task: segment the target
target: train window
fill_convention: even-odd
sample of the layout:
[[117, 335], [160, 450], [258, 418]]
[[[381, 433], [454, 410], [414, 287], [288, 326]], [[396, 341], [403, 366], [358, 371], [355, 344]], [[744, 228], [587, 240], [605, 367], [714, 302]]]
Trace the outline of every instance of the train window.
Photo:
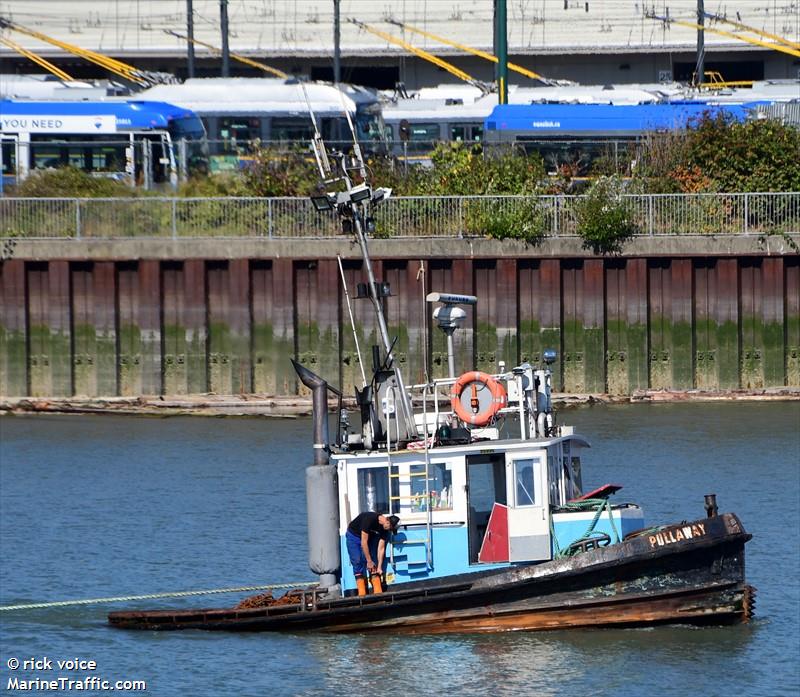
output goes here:
[[440, 128], [439, 124], [433, 123], [416, 123], [411, 124], [410, 133], [410, 140], [417, 141], [438, 141], [440, 138]]
[[116, 173], [125, 172], [127, 139], [123, 140], [109, 135], [107, 140], [101, 141], [88, 136], [66, 136], [62, 141], [47, 141], [38, 137], [32, 138], [31, 149], [31, 168], [42, 169], [70, 166], [89, 172], [103, 172]]
[[260, 118], [248, 118], [234, 117], [232, 118], [219, 118], [219, 125], [220, 136], [224, 139], [231, 139], [236, 141], [241, 144], [248, 144], [249, 142], [260, 138], [261, 132]]
[[12, 175], [16, 174], [16, 157], [17, 151], [16, 146], [16, 142], [12, 140], [7, 140], [4, 138], [1, 143], [2, 151], [2, 175]]
[[307, 116], [301, 119], [285, 118], [272, 118], [270, 139], [273, 141], [279, 140], [283, 141], [287, 140], [308, 142], [312, 138], [313, 134], [311, 123]]
[[468, 126], [452, 126], [450, 129], [450, 141], [461, 142], [467, 140], [467, 136]]
[[482, 140], [483, 130], [482, 126], [478, 124], [459, 124], [450, 127], [450, 140], [457, 142], [478, 142]]

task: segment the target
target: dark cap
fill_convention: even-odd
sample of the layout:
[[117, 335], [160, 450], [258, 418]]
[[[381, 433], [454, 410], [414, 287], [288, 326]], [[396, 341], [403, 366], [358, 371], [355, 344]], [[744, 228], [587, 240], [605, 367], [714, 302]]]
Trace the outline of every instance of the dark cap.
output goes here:
[[391, 530], [393, 533], [396, 532], [399, 525], [399, 517], [395, 515], [391, 515], [387, 517], [391, 525]]

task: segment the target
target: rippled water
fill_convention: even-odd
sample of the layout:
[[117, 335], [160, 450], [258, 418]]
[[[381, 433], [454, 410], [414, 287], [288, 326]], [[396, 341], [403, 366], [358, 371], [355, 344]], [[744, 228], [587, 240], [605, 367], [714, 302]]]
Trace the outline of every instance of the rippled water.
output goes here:
[[[123, 632], [106, 626], [105, 613], [133, 603], [0, 613], [0, 682], [5, 690], [11, 675], [22, 679], [96, 676], [111, 680], [147, 680], [149, 695], [316, 695], [382, 693], [420, 694], [631, 695], [797, 695], [800, 689], [797, 658], [800, 653], [800, 403], [728, 403], [710, 404], [603, 406], [561, 412], [561, 421], [573, 424], [594, 443], [584, 463], [584, 484], [624, 483], [619, 498], [641, 502], [651, 523], [703, 516], [703, 493], [717, 492], [721, 510], [736, 511], [755, 538], [748, 544], [748, 580], [758, 588], [757, 620], [748, 625], [723, 628], [664, 627], [644, 630], [603, 630], [422, 637]], [[308, 580], [303, 469], [311, 457], [309, 420], [36, 416], [0, 418], [0, 604]], [[97, 661], [96, 671], [9, 671], [7, 660], [46, 656], [54, 660], [75, 657]], [[240, 595], [139, 602], [140, 608], [232, 605]]]

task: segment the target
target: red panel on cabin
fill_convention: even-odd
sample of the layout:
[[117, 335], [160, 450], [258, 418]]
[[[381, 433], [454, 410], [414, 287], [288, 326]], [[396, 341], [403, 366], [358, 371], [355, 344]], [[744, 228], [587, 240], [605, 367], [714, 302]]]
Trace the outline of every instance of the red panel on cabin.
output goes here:
[[479, 561], [483, 563], [492, 562], [505, 562], [509, 561], [508, 507], [495, 501], [489, 520], [479, 555]]

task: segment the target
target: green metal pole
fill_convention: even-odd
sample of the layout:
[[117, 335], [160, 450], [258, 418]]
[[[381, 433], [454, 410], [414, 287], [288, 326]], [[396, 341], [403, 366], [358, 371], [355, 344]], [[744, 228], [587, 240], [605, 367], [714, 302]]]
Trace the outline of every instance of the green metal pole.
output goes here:
[[507, 13], [506, 0], [496, 0], [496, 49], [498, 60], [497, 83], [498, 81], [498, 104], [508, 104], [508, 60], [507, 37]]

